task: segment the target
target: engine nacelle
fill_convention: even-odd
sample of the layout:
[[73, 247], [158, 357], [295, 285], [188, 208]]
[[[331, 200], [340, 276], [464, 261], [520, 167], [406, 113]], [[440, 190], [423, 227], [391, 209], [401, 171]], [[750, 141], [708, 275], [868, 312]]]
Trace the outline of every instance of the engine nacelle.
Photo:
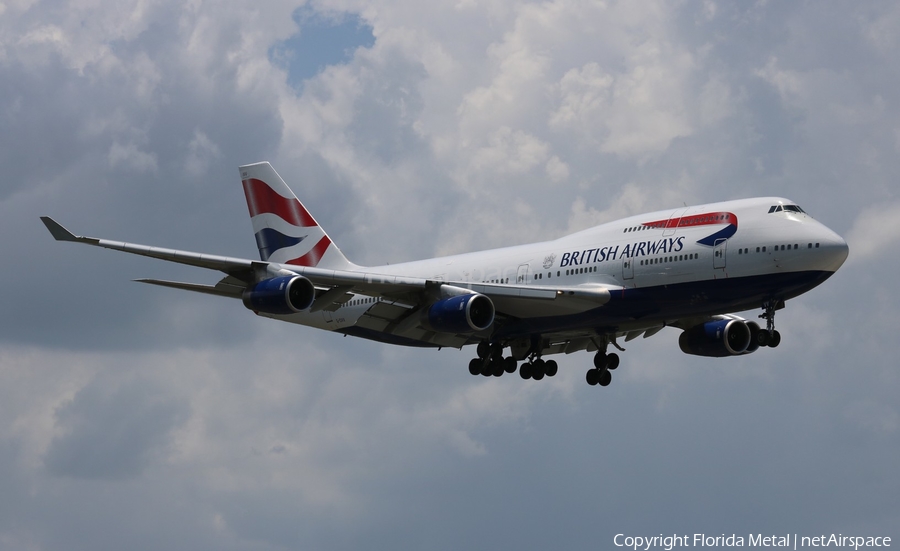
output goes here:
[[301, 276], [283, 276], [264, 280], [254, 285], [243, 292], [242, 297], [243, 303], [248, 309], [269, 314], [289, 314], [301, 312], [310, 308], [315, 298], [315, 288], [311, 281]]
[[751, 334], [751, 338], [750, 343], [747, 348], [744, 352], [744, 354], [748, 354], [756, 351], [759, 347], [758, 335], [761, 330], [760, 326], [756, 322], [750, 321], [745, 322], [749, 329]]
[[429, 307], [424, 320], [426, 325], [434, 331], [450, 333], [469, 333], [481, 331], [490, 327], [494, 319], [495, 309], [491, 300], [486, 296], [479, 294], [464, 294], [440, 300]]
[[746, 322], [739, 320], [716, 320], [692, 327], [682, 332], [679, 338], [679, 344], [682, 351], [687, 354], [711, 357], [722, 357], [746, 353], [751, 345], [751, 329]]

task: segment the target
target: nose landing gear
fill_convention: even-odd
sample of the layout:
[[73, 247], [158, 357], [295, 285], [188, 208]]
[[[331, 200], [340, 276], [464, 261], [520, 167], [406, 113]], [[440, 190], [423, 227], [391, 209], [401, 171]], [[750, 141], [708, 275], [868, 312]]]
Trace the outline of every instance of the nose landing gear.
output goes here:
[[781, 335], [775, 328], [775, 311], [784, 308], [784, 300], [774, 300], [763, 303], [764, 313], [758, 317], [766, 321], [766, 330], [759, 331], [756, 336], [757, 344], [760, 346], [777, 347], [781, 341]]

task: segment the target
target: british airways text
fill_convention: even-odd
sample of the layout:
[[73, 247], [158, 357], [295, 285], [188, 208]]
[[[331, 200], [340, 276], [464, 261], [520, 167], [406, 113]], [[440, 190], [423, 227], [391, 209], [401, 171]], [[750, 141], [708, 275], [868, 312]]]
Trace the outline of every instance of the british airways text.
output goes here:
[[585, 264], [616, 260], [618, 258], [630, 258], [658, 254], [663, 254], [682, 251], [684, 236], [675, 238], [660, 239], [655, 241], [645, 241], [627, 244], [621, 251], [619, 245], [563, 253], [559, 264], [560, 268], [572, 265], [577, 266]]

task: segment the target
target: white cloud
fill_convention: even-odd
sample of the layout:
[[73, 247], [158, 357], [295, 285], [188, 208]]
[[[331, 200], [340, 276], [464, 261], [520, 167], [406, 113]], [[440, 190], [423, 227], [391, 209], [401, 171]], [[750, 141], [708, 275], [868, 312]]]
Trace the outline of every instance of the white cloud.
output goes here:
[[207, 135], [198, 129], [194, 130], [194, 136], [188, 145], [188, 152], [185, 162], [185, 169], [192, 175], [198, 177], [204, 175], [209, 168], [211, 162], [221, 162], [222, 156], [220, 149]]
[[607, 209], [599, 211], [593, 207], [588, 207], [586, 202], [583, 198], [579, 197], [572, 203], [570, 215], [568, 219], [568, 232], [575, 232], [648, 210], [646, 207], [648, 203], [647, 193], [638, 185], [632, 183], [625, 186], [619, 195], [610, 201]]
[[155, 153], [140, 150], [135, 143], [127, 143], [123, 144], [117, 141], [110, 146], [108, 157], [108, 161], [110, 166], [114, 168], [124, 167], [137, 172], [155, 172], [158, 167], [157, 157]]
[[[626, 526], [637, 517], [678, 532], [699, 516], [729, 527], [738, 515], [755, 531], [788, 519], [817, 531], [805, 518], [885, 526], [861, 504], [894, 498], [867, 485], [859, 473], [887, 479], [895, 472], [897, 418], [889, 403], [899, 384], [891, 368], [899, 346], [887, 336], [897, 290], [876, 282], [859, 294], [860, 265], [881, 274], [897, 239], [897, 107], [894, 15], [825, 6], [646, 2], [444, 2], [325, 0], [313, 9], [358, 12], [373, 29], [376, 43], [292, 90], [269, 49], [298, 31], [290, 16], [297, 2], [155, 2], [6, 2], [0, 27], [0, 157], [8, 173], [0, 186], [0, 225], [4, 283], [15, 292], [0, 294], [0, 309], [17, 315], [3, 321], [0, 360], [0, 546], [51, 549], [136, 547], [209, 549], [460, 546], [494, 537], [479, 530], [484, 524], [518, 526], [503, 541], [509, 547], [594, 547], [603, 530], [546, 531], [599, 509], [610, 525]], [[216, 281], [216, 275], [52, 242], [36, 220], [49, 212], [87, 232], [236, 256], [255, 254], [235, 165], [270, 159], [355, 261], [390, 261], [546, 239], [639, 212], [736, 196], [777, 194], [798, 198], [828, 226], [850, 228], [851, 265], [779, 314], [784, 345], [731, 361], [686, 357], [677, 350], [675, 329], [629, 343], [612, 388], [587, 388], [583, 381], [590, 354], [564, 355], [555, 380], [473, 379], [465, 371], [471, 350], [420, 351], [365, 342], [254, 318], [240, 303], [129, 284], [134, 276]], [[708, 483], [710, 474], [731, 482], [682, 508], [686, 489]], [[841, 506], [814, 499], [822, 480], [840, 480]], [[786, 497], [769, 501], [766, 516], [732, 498], [754, 493]], [[521, 503], [547, 503], [544, 522], [521, 524]], [[854, 472], [843, 468], [858, 437], [867, 439], [873, 453], [853, 453]], [[85, 461], [95, 449], [107, 451], [93, 466]], [[785, 480], [804, 491], [782, 496]], [[128, 194], [115, 187], [125, 172]]]
[[514, 174], [520, 174], [528, 171], [547, 160], [549, 146], [534, 137], [520, 130], [513, 130], [508, 127], [501, 127], [489, 137], [487, 145], [474, 152], [472, 163], [473, 169], [481, 171]]
[[894, 255], [900, 241], [900, 203], [894, 202], [870, 207], [859, 214], [847, 236], [847, 240], [851, 250], [849, 261], [853, 263], [864, 262], [870, 262], [873, 258]]
[[559, 157], [554, 155], [553, 157], [549, 159], [545, 166], [546, 173], [552, 182], [559, 183], [568, 179], [570, 175], [570, 170], [567, 164], [560, 159]]

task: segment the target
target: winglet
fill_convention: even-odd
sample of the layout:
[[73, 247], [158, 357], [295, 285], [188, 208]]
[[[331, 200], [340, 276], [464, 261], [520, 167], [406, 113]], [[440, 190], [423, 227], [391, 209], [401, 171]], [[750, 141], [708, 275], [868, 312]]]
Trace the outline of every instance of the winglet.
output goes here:
[[48, 216], [42, 216], [41, 219], [56, 241], [67, 241], [78, 242], [79, 238], [57, 222]]

